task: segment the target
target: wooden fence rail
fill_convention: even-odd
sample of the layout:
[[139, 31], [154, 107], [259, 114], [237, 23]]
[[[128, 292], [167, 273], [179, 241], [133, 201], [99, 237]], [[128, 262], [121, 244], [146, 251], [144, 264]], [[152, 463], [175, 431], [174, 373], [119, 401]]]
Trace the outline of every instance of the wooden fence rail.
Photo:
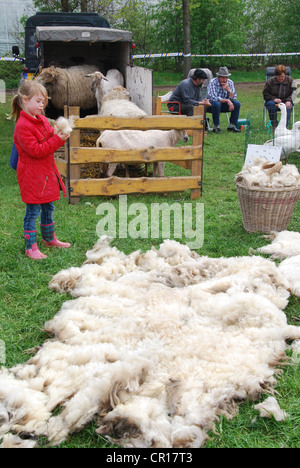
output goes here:
[[[57, 155], [56, 160], [59, 171], [65, 179], [69, 190], [69, 203], [77, 203], [84, 196], [109, 196], [134, 193], [177, 192], [191, 189], [191, 199], [200, 198], [202, 190], [204, 119], [204, 109], [201, 105], [197, 110], [198, 114], [193, 117], [179, 116], [148, 116], [136, 118], [124, 118], [89, 116], [79, 119], [79, 107], [73, 107], [65, 108], [65, 115], [78, 117], [74, 122], [75, 127], [65, 148], [65, 160]], [[129, 129], [147, 130], [152, 129], [184, 129], [192, 131], [193, 142], [192, 146], [135, 149], [129, 150], [118, 150], [80, 146], [80, 132], [87, 129], [102, 131], [106, 129], [114, 130]], [[81, 165], [86, 165], [98, 163], [122, 163], [131, 164], [152, 163], [161, 161], [172, 162], [192, 171], [190, 176], [168, 177], [151, 177], [129, 178], [112, 177], [97, 179], [81, 179]]]

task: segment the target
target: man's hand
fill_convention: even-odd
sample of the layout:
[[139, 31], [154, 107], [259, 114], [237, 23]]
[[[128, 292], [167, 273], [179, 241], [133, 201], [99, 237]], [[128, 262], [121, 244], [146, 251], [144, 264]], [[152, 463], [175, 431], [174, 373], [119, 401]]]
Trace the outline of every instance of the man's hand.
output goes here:
[[230, 112], [234, 110], [234, 104], [231, 102], [233, 101], [227, 100], [227, 102], [229, 109]]
[[204, 99], [204, 100], [199, 102], [198, 105], [202, 105], [206, 106], [206, 107], [211, 105], [210, 101], [208, 100], [210, 99]]
[[228, 84], [228, 82], [227, 82], [223, 84], [222, 85], [222, 89], [226, 90], [227, 92], [232, 93], [232, 92]]

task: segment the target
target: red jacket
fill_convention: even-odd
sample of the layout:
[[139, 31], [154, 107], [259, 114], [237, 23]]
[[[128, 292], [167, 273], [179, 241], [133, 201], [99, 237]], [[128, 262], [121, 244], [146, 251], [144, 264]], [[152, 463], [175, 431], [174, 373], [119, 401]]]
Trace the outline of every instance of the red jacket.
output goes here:
[[19, 159], [17, 169], [17, 177], [20, 188], [22, 201], [27, 204], [42, 204], [51, 202], [60, 199], [60, 189], [66, 195], [66, 189], [55, 163], [54, 154], [65, 142], [55, 133], [45, 116], [39, 115], [35, 119], [25, 112], [21, 111], [20, 116], [16, 124], [14, 134], [14, 141], [19, 155]]

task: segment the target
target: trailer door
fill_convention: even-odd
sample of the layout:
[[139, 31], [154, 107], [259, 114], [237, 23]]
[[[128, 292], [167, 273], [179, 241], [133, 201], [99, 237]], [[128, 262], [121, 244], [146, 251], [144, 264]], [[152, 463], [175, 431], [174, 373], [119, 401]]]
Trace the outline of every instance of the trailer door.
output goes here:
[[148, 115], [152, 115], [152, 107], [153, 85], [153, 73], [151, 69], [147, 69], [142, 67], [130, 66], [126, 66], [126, 87], [129, 92], [133, 102], [146, 112]]

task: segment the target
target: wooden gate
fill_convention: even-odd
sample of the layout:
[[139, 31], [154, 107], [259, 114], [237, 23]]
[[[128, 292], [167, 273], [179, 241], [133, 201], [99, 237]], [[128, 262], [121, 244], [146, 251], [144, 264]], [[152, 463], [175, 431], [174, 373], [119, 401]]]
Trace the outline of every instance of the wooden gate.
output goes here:
[[[66, 146], [65, 159], [56, 156], [56, 162], [60, 172], [65, 179], [69, 190], [69, 203], [77, 203], [83, 196], [111, 196], [123, 194], [141, 193], [180, 192], [191, 188], [191, 198], [196, 199], [200, 197], [202, 192], [202, 177], [203, 169], [204, 107], [198, 106], [195, 117], [177, 116], [148, 116], [136, 118], [125, 118], [90, 116], [79, 118], [79, 107], [70, 107], [65, 110], [65, 115], [76, 115], [75, 127]], [[116, 150], [92, 147], [80, 147], [80, 132], [87, 129], [103, 131], [107, 129], [111, 130], [132, 129], [144, 130], [153, 129], [185, 129], [191, 131], [193, 141], [191, 146], [136, 149], [128, 150]], [[192, 171], [189, 176], [124, 178], [117, 177], [81, 179], [81, 165], [100, 163], [120, 163], [131, 164], [152, 163], [161, 161], [172, 162]]]

